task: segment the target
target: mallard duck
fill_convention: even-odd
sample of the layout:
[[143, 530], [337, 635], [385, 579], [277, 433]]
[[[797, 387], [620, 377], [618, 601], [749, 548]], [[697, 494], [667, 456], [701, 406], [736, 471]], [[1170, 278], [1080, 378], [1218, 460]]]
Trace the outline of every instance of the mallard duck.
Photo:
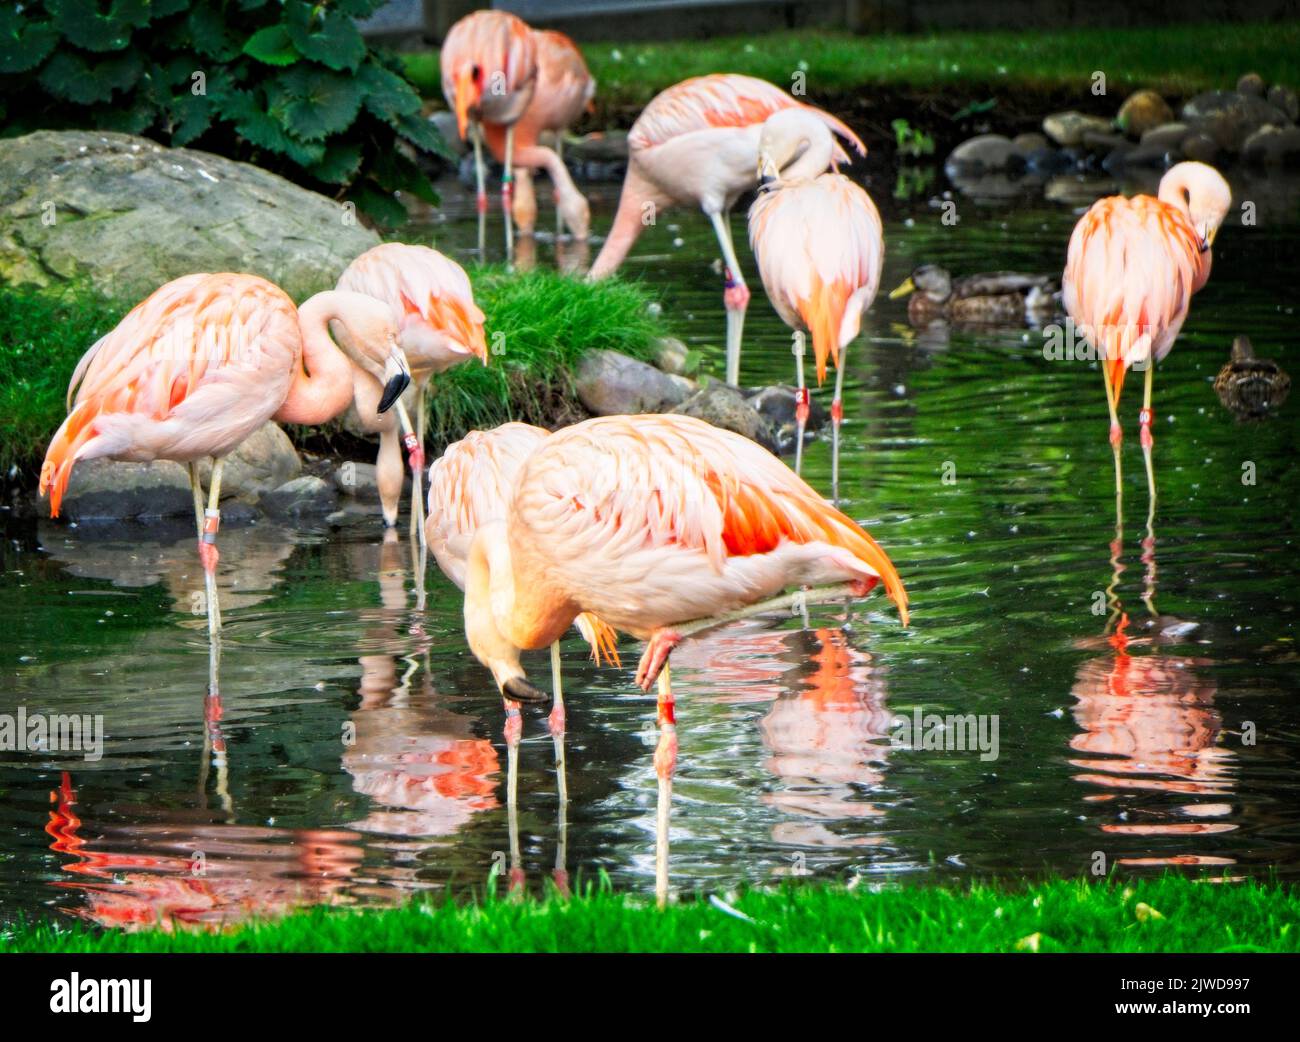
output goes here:
[[1234, 339], [1230, 361], [1223, 366], [1214, 382], [1214, 388], [1224, 406], [1241, 419], [1257, 419], [1265, 417], [1280, 407], [1289, 394], [1290, 378], [1274, 361], [1256, 358], [1249, 336], [1240, 335]]
[[940, 318], [960, 324], [1041, 324], [1059, 312], [1060, 296], [1059, 280], [1053, 276], [1004, 271], [978, 274], [954, 280], [947, 270], [936, 265], [924, 265], [915, 269], [907, 280], [889, 294], [892, 300], [911, 293], [907, 315], [914, 326], [926, 326]]

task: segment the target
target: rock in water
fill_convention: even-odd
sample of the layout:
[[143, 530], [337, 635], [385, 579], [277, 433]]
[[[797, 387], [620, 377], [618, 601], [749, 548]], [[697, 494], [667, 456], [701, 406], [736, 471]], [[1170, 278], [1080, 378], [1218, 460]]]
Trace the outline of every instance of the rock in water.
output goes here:
[[376, 234], [356, 222], [355, 215], [335, 202], [259, 168], [200, 151], [165, 148], [146, 138], [100, 131], [42, 131], [0, 142], [0, 281], [47, 285], [62, 279], [87, 278], [102, 292], [127, 299], [142, 297], [170, 279], [197, 271], [237, 271], [261, 275], [280, 285], [296, 300], [330, 287], [353, 257], [380, 242]]
[[[748, 403], [767, 421], [774, 434], [780, 452], [793, 451], [797, 433], [796, 408], [796, 388], [789, 385], [772, 385], [756, 391], [747, 398]], [[810, 412], [805, 434], [810, 436], [825, 424], [827, 415], [817, 395], [810, 399]]]
[[1043, 131], [1057, 144], [1064, 147], [1076, 147], [1082, 144], [1084, 132], [1109, 133], [1112, 129], [1112, 124], [1105, 119], [1080, 113], [1076, 111], [1067, 111], [1050, 115], [1043, 120]]
[[1005, 170], [1016, 161], [1023, 167], [1023, 157], [1010, 139], [1002, 135], [988, 134], [972, 138], [958, 145], [950, 154], [945, 162], [945, 171], [950, 177], [977, 175], [982, 173]]
[[740, 434], [775, 452], [777, 445], [770, 423], [745, 398], [741, 391], [721, 381], [712, 380], [671, 411], [675, 413], [699, 418], [717, 427]]
[[338, 494], [334, 486], [321, 478], [305, 474], [288, 482], [276, 489], [262, 495], [258, 503], [269, 517], [285, 518], [323, 517], [333, 512], [338, 506]]
[[667, 411], [684, 400], [689, 392], [689, 381], [663, 372], [654, 366], [614, 351], [600, 350], [587, 353], [579, 364], [575, 379], [575, 387], [582, 404], [595, 415], [621, 415]]
[[1121, 107], [1116, 119], [1117, 125], [1132, 138], [1140, 138], [1151, 129], [1172, 121], [1174, 117], [1173, 111], [1165, 100], [1153, 90], [1139, 90], [1127, 98]]

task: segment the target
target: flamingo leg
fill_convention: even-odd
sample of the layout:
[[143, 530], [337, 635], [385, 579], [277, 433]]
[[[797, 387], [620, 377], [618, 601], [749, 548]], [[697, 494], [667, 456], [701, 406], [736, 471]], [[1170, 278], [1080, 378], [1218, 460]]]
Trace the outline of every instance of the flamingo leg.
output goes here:
[[832, 431], [832, 500], [837, 506], [840, 502], [839, 489], [840, 438], [843, 415], [842, 394], [847, 345], [840, 347], [836, 372], [834, 396], [831, 407]]
[[197, 538], [202, 541], [203, 532], [205, 503], [197, 461], [191, 461], [188, 465], [194, 506]]
[[725, 267], [724, 305], [726, 309], [726, 382], [734, 386], [738, 384], [743, 326], [746, 309], [750, 298], [750, 293], [745, 283], [734, 248], [727, 213], [717, 212], [709, 215], [723, 255]]
[[506, 261], [509, 266], [513, 261], [514, 234], [512, 209], [513, 181], [514, 129], [512, 125], [506, 128], [504, 163], [502, 175], [502, 206], [505, 219], [506, 239]]
[[671, 687], [670, 668], [665, 664], [658, 677], [657, 717], [660, 734], [654, 759], [658, 783], [656, 827], [656, 901], [662, 909], [668, 901], [668, 868], [672, 783], [677, 761], [678, 747], [675, 719], [675, 705]]
[[1119, 423], [1117, 413], [1117, 396], [1113, 388], [1109, 370], [1106, 364], [1107, 359], [1102, 358], [1101, 366], [1111, 420], [1110, 439], [1114, 457], [1116, 512], [1117, 524], [1122, 516], [1122, 466], [1121, 459], [1122, 429]]
[[220, 632], [222, 625], [216, 580], [216, 570], [219, 559], [216, 543], [216, 536], [220, 522], [219, 503], [222, 471], [224, 460], [214, 458], [207, 507], [205, 511], [198, 547], [200, 560], [204, 569], [210, 635], [215, 636]]
[[[408, 452], [408, 460], [412, 481], [412, 497], [410, 523], [410, 536], [422, 547], [427, 546], [424, 528], [424, 509], [422, 488], [424, 465], [423, 441], [404, 404], [399, 399], [395, 405], [404, 433], [403, 440]], [[423, 410], [422, 393], [417, 389], [416, 398], [417, 409]]]
[[[564, 231], [564, 222], [558, 204], [559, 194], [557, 189], [553, 193], [556, 202], [555, 221], [557, 238], [561, 236]], [[563, 163], [563, 131], [559, 131], [556, 136], [554, 152], [562, 165]]]
[[557, 784], [559, 837], [554, 875], [555, 885], [566, 897], [569, 891], [566, 863], [567, 833], [567, 807], [568, 801], [565, 747], [565, 712], [563, 698], [560, 646], [558, 641], [551, 645], [551, 658], [553, 693], [553, 707], [549, 717], [549, 725], [553, 738]]
[[1143, 408], [1140, 414], [1140, 441], [1143, 451], [1148, 482], [1149, 498], [1148, 528], [1153, 527], [1157, 497], [1153, 461], [1153, 450], [1154, 440], [1151, 428], [1154, 417], [1152, 406], [1154, 359], [1148, 359], [1145, 372]]
[[518, 758], [522, 727], [520, 704], [508, 699], [504, 701], [506, 713], [504, 732], [507, 746], [507, 815], [509, 842], [509, 871], [508, 894], [515, 895], [522, 893], [525, 880], [522, 864], [518, 819]]
[[810, 393], [805, 381], [804, 361], [806, 350], [805, 333], [801, 330], [796, 330], [794, 334], [792, 352], [795, 358], [797, 391], [796, 392], [796, 445], [795, 474], [800, 474], [801, 470], [805, 431], [810, 412]]
[[482, 133], [481, 126], [477, 121], [470, 125], [474, 151], [476, 184], [476, 208], [478, 219], [478, 246], [480, 262], [485, 261], [486, 241], [486, 215], [488, 204], [486, 185], [486, 174], [483, 156]]

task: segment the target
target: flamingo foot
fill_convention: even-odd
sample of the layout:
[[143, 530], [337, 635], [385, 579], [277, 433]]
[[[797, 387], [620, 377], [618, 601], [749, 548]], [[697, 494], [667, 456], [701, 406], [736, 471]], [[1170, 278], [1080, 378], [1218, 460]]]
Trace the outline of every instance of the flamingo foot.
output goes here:
[[1140, 432], [1140, 443], [1143, 449], [1149, 450], [1153, 447], [1154, 439], [1151, 430], [1151, 426], [1154, 418], [1154, 414], [1152, 410], [1144, 408], [1139, 414]]
[[805, 386], [801, 386], [796, 390], [795, 401], [795, 412], [796, 422], [802, 431], [806, 426], [810, 417], [810, 390]]
[[842, 401], [837, 398], [832, 401], [830, 412], [833, 422], [837, 424], [841, 423], [844, 415]]
[[520, 896], [524, 893], [526, 878], [523, 868], [515, 867], [509, 870], [508, 875], [508, 894], [512, 896]]
[[556, 702], [548, 716], [548, 724], [551, 734], [555, 736], [560, 736], [564, 735], [566, 728], [566, 712], [563, 703]]
[[670, 724], [661, 726], [661, 732], [654, 756], [654, 763], [658, 777], [662, 779], [672, 778], [676, 768], [678, 753], [678, 741], [675, 726]]
[[1121, 445], [1123, 438], [1123, 434], [1122, 429], [1118, 423], [1111, 423], [1110, 432], [1109, 436], [1111, 445], [1117, 448]]
[[476, 203], [476, 208], [479, 215], [486, 214], [489, 203], [487, 193], [483, 192], [477, 194]]
[[553, 875], [554, 885], [561, 896], [567, 898], [571, 896], [570, 879], [569, 875], [566, 869], [560, 868], [555, 868]]
[[683, 638], [673, 630], [662, 629], [655, 632], [651, 637], [639, 663], [635, 679], [635, 683], [647, 692], [657, 679], [666, 664], [671, 651]]

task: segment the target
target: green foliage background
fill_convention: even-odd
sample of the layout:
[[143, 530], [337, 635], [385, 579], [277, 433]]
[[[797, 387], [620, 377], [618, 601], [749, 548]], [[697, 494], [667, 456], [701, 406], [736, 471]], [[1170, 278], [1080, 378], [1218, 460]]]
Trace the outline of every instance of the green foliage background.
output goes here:
[[369, 50], [353, 20], [370, 14], [382, 0], [335, 0], [314, 4], [299, 0], [31, 0], [21, 5], [0, 5], [0, 121], [6, 136], [53, 128], [92, 128], [143, 134], [170, 146], [191, 146], [254, 163], [337, 198], [350, 198], [372, 218], [391, 225], [403, 221], [406, 213], [393, 192], [408, 192], [433, 203], [438, 200], [428, 179], [400, 146], [447, 155], [444, 141], [420, 111], [420, 99], [393, 57]]

